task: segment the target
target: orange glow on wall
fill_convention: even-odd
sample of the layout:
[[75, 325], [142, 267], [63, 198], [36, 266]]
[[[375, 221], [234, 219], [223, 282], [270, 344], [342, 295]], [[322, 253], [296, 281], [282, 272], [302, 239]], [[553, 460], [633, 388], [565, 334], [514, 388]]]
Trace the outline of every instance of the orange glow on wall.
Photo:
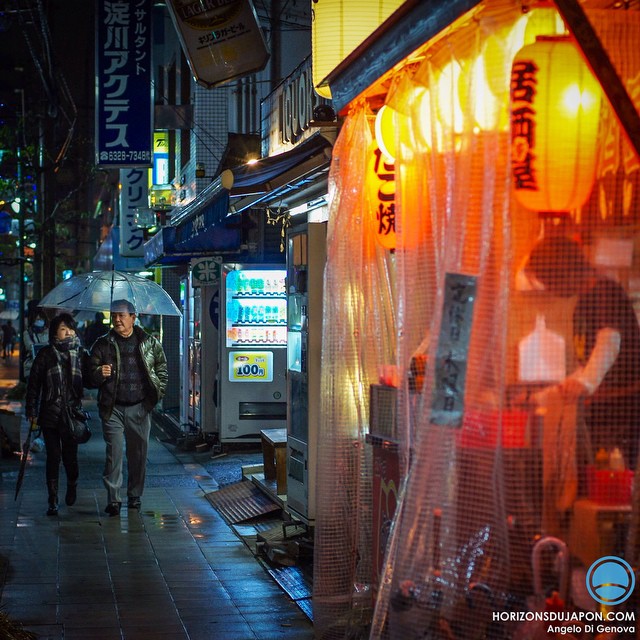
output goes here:
[[512, 172], [516, 197], [521, 204], [531, 210], [556, 213], [569, 212], [582, 206], [590, 195], [594, 183], [596, 163], [595, 156], [602, 90], [573, 43], [565, 36], [539, 37], [535, 43], [523, 47], [514, 58], [511, 75], [511, 118]]
[[375, 239], [386, 249], [395, 249], [396, 244], [395, 207], [395, 165], [386, 161], [375, 140], [369, 146], [369, 158], [366, 179], [367, 204], [369, 211], [369, 219], [374, 231]]

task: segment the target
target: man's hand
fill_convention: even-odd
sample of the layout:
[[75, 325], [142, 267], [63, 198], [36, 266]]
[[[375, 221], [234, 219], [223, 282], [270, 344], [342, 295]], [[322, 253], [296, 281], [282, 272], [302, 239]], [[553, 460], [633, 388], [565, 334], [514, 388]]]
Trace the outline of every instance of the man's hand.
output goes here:
[[100, 368], [103, 378], [109, 378], [112, 374], [112, 365], [110, 364], [102, 364]]

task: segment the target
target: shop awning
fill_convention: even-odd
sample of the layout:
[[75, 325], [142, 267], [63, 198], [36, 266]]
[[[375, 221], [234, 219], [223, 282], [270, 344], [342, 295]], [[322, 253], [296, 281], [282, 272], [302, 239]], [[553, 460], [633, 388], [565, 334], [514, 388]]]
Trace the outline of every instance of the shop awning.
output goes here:
[[147, 241], [144, 246], [144, 261], [146, 266], [157, 265], [174, 265], [188, 262], [191, 258], [192, 254], [188, 252], [182, 253], [176, 251], [175, 244], [175, 227], [170, 226], [166, 226], [161, 228], [158, 232]]
[[[303, 196], [301, 190], [308, 191], [312, 185], [317, 185], [318, 191], [326, 191], [326, 180], [330, 163], [332, 143], [322, 134], [317, 134], [290, 151], [263, 159], [252, 165], [244, 165], [233, 169], [233, 186], [230, 193], [230, 209], [237, 213], [258, 205], [266, 206], [269, 202], [289, 197], [294, 193], [298, 202]], [[318, 194], [309, 194], [308, 200], [314, 199]]]
[[145, 265], [150, 266], [156, 264], [177, 264], [198, 256], [239, 251], [241, 242], [241, 213], [257, 206], [267, 207], [271, 201], [276, 201], [283, 206], [287, 206], [286, 198], [299, 202], [312, 200], [326, 193], [326, 181], [330, 164], [332, 143], [325, 135], [317, 134], [290, 151], [263, 159], [252, 165], [243, 165], [223, 172], [189, 204], [174, 211], [171, 220], [171, 226], [165, 227], [145, 244]]

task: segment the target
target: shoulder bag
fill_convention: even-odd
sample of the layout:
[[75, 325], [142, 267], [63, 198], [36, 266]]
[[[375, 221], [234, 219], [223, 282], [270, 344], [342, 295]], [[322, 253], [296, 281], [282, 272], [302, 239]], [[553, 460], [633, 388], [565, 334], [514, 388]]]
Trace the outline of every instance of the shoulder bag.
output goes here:
[[68, 433], [76, 444], [85, 444], [91, 437], [92, 433], [89, 426], [90, 414], [84, 410], [80, 404], [72, 404], [69, 400], [69, 394], [63, 392], [63, 397], [64, 403], [62, 407], [61, 420], [63, 427]]
[[85, 444], [91, 437], [92, 433], [90, 429], [89, 422], [90, 417], [88, 413], [82, 409], [80, 405], [73, 405], [66, 403], [62, 409], [62, 422], [64, 427], [68, 432], [74, 442], [78, 444]]

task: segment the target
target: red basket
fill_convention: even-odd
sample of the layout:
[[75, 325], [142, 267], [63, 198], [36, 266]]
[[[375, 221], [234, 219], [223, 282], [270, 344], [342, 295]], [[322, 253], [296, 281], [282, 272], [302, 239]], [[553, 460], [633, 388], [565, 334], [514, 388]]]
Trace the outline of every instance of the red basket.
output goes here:
[[604, 470], [596, 470], [591, 464], [587, 468], [587, 490], [589, 499], [599, 504], [620, 505], [630, 503], [634, 476], [634, 472], [627, 470], [620, 471]]

